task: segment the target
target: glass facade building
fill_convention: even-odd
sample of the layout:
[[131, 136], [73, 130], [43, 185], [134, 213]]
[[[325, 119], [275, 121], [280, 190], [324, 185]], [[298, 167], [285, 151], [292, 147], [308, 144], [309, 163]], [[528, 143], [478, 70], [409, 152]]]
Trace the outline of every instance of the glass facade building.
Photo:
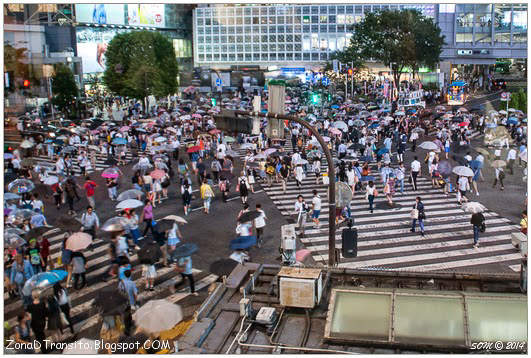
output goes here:
[[329, 4], [327, 5], [275, 5], [223, 6], [199, 7], [194, 10], [194, 63], [200, 66], [218, 64], [297, 63], [321, 63], [330, 59], [332, 53], [347, 46], [350, 40], [350, 26], [360, 21], [366, 13], [383, 10], [395, 10], [409, 8], [417, 9], [427, 16], [436, 17], [436, 4], [410, 4], [406, 5], [392, 4], [373, 5], [355, 4]]
[[[288, 66], [296, 64], [319, 65], [330, 59], [332, 53], [342, 49], [350, 43], [350, 26], [362, 20], [365, 13], [383, 10], [393, 10], [416, 8], [427, 16], [433, 17], [445, 38], [446, 44], [441, 55], [442, 61], [473, 62], [476, 56], [478, 64], [493, 63], [496, 58], [527, 58], [527, 4], [357, 4], [328, 4], [324, 5], [308, 4], [309, 5], [206, 5], [195, 9], [193, 18], [194, 38], [194, 66], [217, 67], [223, 68], [233, 65], [283, 65]], [[474, 50], [471, 53], [462, 49]], [[468, 57], [463, 59], [462, 54]]]

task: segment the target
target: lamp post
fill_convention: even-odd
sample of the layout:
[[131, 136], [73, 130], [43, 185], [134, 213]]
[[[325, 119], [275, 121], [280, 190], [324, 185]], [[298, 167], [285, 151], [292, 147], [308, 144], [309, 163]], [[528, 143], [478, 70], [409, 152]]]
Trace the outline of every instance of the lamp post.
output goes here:
[[281, 115], [268, 113], [266, 114], [258, 112], [242, 111], [233, 111], [237, 115], [272, 118], [280, 119], [298, 123], [308, 129], [315, 137], [323, 149], [328, 165], [329, 187], [328, 185], [329, 207], [329, 230], [328, 253], [328, 264], [330, 268], [336, 265], [335, 232], [336, 232], [335, 217], [336, 208], [335, 197], [335, 174], [334, 165], [331, 152], [323, 139], [316, 129], [307, 122], [297, 117], [293, 116]]

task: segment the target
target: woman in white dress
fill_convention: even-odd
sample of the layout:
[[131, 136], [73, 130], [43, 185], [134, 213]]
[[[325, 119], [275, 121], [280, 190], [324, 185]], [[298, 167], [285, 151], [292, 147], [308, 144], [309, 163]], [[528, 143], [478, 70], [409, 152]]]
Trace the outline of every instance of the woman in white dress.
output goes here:
[[353, 167], [352, 163], [350, 163], [346, 172], [347, 178], [347, 183], [351, 188], [352, 192], [355, 193], [355, 188], [357, 181], [357, 177]]

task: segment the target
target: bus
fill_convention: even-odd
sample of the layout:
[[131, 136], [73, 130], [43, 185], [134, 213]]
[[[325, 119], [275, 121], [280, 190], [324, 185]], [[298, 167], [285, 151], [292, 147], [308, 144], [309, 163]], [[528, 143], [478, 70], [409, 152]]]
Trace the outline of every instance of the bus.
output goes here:
[[450, 84], [448, 88], [447, 97], [447, 101], [448, 105], [454, 105], [459, 106], [463, 105], [466, 101], [467, 96], [466, 91], [466, 82], [457, 81]]

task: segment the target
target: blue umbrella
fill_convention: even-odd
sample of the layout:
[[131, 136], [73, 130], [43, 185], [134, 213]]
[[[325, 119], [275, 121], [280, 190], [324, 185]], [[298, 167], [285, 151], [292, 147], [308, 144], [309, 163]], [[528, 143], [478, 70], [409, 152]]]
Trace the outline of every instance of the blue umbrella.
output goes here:
[[52, 286], [56, 283], [60, 282], [66, 278], [68, 274], [67, 271], [61, 270], [51, 270], [51, 271], [39, 273], [31, 277], [25, 284], [22, 291], [25, 296], [31, 296], [31, 292], [35, 289], [40, 289], [42, 290]]
[[374, 129], [378, 127], [379, 127], [379, 123], [372, 123], [369, 127], [370, 129]]
[[389, 150], [385, 147], [383, 147], [379, 149], [378, 148], [377, 153], [378, 155], [382, 155], [386, 153], [389, 153]]
[[339, 105], [333, 105], [329, 108], [335, 109], [339, 109]]
[[53, 143], [53, 140], [52, 139], [48, 139], [43, 143], [50, 144], [48, 143]]
[[407, 113], [416, 113], [417, 112], [416, 109], [409, 109], [408, 108]]
[[127, 140], [123, 138], [115, 138], [114, 140], [113, 138], [112, 144], [117, 145], [123, 145], [127, 144]]
[[374, 181], [374, 176], [362, 176], [361, 179], [362, 182]]
[[510, 117], [507, 122], [509, 124], [514, 124], [514, 125], [518, 124], [519, 121], [518, 120], [516, 117]]
[[12, 159], [14, 157], [13, 154], [9, 153], [5, 153], [4, 155], [4, 159]]
[[242, 250], [247, 249], [257, 244], [257, 240], [256, 236], [241, 236], [231, 241], [229, 246], [231, 250]]

